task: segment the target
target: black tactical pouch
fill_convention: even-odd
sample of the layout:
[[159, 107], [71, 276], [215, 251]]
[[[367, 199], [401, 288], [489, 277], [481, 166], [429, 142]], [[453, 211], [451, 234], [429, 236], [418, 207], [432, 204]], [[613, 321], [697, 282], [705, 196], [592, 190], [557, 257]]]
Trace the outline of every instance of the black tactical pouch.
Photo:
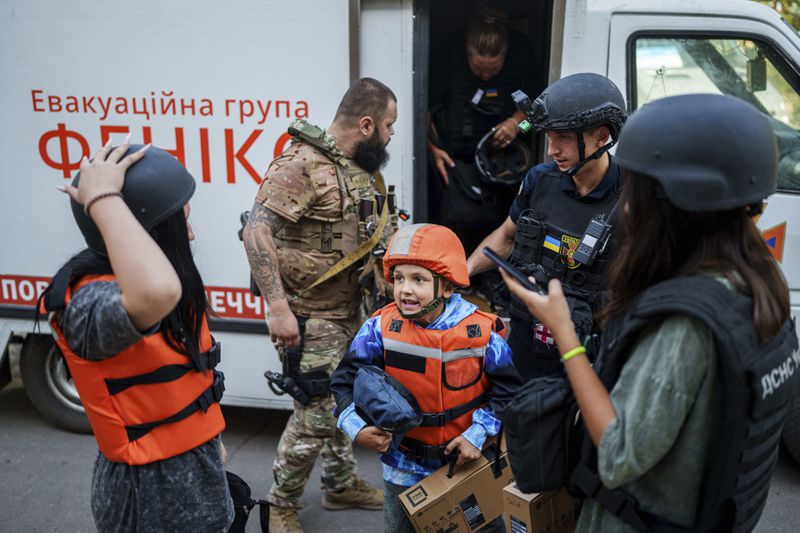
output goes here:
[[512, 264], [520, 268], [528, 275], [533, 273], [524, 270], [532, 265], [541, 263], [542, 247], [546, 234], [547, 230], [546, 226], [535, 213], [532, 209], [527, 209], [522, 212], [517, 220], [515, 238], [511, 255], [509, 259]]

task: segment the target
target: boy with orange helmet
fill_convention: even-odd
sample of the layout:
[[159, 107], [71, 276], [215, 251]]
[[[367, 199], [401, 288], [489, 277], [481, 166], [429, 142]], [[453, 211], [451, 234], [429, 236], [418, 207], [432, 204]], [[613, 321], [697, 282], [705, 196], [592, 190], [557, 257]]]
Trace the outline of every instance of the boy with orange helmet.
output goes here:
[[[394, 285], [394, 302], [383, 308], [362, 325], [347, 354], [332, 377], [331, 389], [336, 400], [338, 424], [355, 442], [381, 454], [385, 487], [385, 532], [413, 531], [397, 498], [400, 493], [443, 466], [456, 450], [458, 464], [479, 458], [485, 439], [498, 433], [503, 409], [522, 381], [513, 365], [510, 350], [503, 337], [505, 326], [496, 316], [481, 311], [454, 292], [456, 288], [469, 286], [464, 248], [455, 234], [447, 227], [431, 224], [414, 224], [401, 229], [393, 236], [384, 258], [384, 278]], [[420, 408], [422, 424], [403, 435], [394, 435], [368, 422], [353, 401], [355, 381], [360, 369], [367, 366], [379, 367], [408, 390]]]

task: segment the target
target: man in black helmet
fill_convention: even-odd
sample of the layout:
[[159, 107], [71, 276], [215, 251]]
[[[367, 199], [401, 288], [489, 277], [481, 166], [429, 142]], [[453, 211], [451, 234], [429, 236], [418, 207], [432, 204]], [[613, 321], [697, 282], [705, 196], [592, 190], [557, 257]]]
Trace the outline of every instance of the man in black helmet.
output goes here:
[[[608, 251], [598, 254], [586, 265], [573, 257], [592, 219], [608, 224], [621, 190], [621, 173], [608, 152], [614, 144], [627, 115], [625, 101], [618, 88], [606, 77], [591, 73], [578, 73], [553, 82], [526, 111], [534, 128], [545, 133], [548, 143], [548, 155], [553, 161], [538, 165], [529, 171], [504, 223], [488, 236], [468, 259], [469, 274], [474, 275], [495, 266], [482, 252], [483, 247], [490, 247], [544, 285], [552, 278], [559, 278], [565, 287], [576, 326], [583, 337], [591, 334], [593, 328], [592, 311], [605, 284], [604, 274], [608, 259]], [[551, 332], [516, 299], [512, 298], [509, 342], [518, 371], [525, 380], [560, 371], [558, 351]]]

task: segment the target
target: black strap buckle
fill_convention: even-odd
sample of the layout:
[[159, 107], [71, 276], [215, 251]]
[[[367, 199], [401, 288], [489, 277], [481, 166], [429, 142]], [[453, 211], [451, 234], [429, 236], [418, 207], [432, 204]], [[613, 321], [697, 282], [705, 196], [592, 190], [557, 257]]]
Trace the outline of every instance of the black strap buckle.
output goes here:
[[214, 371], [214, 382], [212, 388], [213, 396], [216, 403], [220, 402], [223, 396], [225, 389], [225, 377], [223, 372], [219, 371]]
[[199, 407], [203, 412], [207, 412], [208, 409], [212, 403], [212, 402], [209, 396], [213, 396], [213, 387], [211, 390], [212, 395], [205, 393], [199, 396], [196, 401]]
[[221, 362], [221, 344], [212, 338], [212, 347], [207, 351], [200, 354], [200, 363], [197, 369], [199, 371], [206, 371], [214, 368]]
[[416, 461], [423, 460], [437, 460], [444, 462], [448, 457], [444, 452], [447, 445], [428, 445], [410, 438], [404, 438], [397, 447], [408, 457]]
[[440, 412], [438, 413], [423, 413], [421, 426], [426, 427], [440, 427], [444, 426], [447, 422], [447, 412]]
[[197, 398], [197, 402], [200, 408], [206, 413], [208, 409], [213, 403], [218, 403], [222, 398], [225, 389], [224, 382], [224, 373], [215, 370], [214, 375], [214, 382], [206, 391]]

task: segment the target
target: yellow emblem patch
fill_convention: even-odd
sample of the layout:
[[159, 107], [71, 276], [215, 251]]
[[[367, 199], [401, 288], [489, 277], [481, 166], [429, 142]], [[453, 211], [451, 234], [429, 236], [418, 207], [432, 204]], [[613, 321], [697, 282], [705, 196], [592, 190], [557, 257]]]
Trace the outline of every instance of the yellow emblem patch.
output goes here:
[[574, 269], [581, 265], [572, 259], [580, 243], [580, 238], [567, 235], [562, 235], [561, 240], [561, 248], [560, 253], [562, 258], [566, 258], [567, 267], [570, 269]]

